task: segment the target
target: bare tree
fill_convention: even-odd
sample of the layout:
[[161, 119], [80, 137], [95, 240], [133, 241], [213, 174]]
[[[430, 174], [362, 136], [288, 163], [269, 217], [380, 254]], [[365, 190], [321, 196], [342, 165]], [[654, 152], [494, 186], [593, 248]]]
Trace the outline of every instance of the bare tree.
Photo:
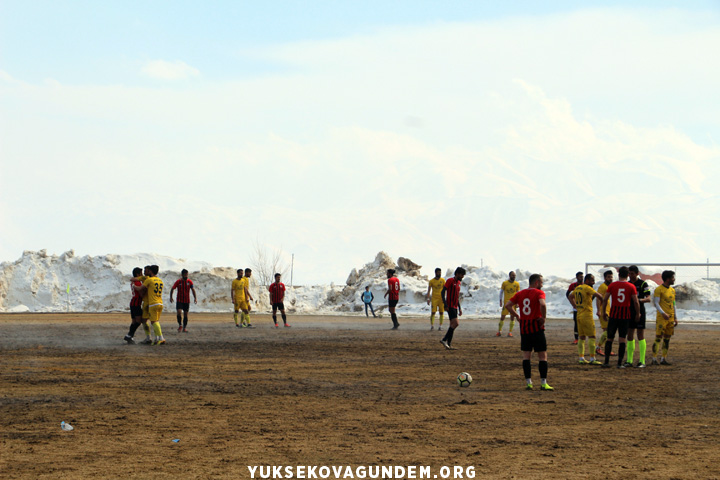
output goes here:
[[287, 272], [289, 267], [283, 260], [283, 252], [280, 248], [272, 249], [268, 248], [266, 245], [262, 244], [256, 239], [253, 245], [253, 251], [250, 257], [250, 264], [259, 284], [263, 286], [269, 286], [274, 280], [274, 274], [279, 273], [284, 276]]

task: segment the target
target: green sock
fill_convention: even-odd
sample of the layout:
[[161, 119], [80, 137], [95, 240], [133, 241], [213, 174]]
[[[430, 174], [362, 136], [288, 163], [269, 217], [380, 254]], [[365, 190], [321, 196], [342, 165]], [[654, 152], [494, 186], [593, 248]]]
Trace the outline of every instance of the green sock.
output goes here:
[[501, 332], [504, 324], [504, 321], [499, 321], [498, 332]]
[[238, 313], [234, 313], [234, 319], [236, 326], [238, 323]]
[[435, 313], [431, 313], [430, 322], [432, 327], [434, 325], [434, 321]]
[[639, 362], [643, 364], [645, 364], [646, 352], [647, 344], [645, 339], [643, 339], [638, 341], [639, 349]]
[[585, 342], [584, 340], [580, 340], [578, 343], [578, 351], [579, 357], [584, 357], [585, 349]]
[[607, 332], [605, 331], [604, 330], [599, 340], [598, 345], [602, 347], [604, 350], [606, 339], [607, 341]]
[[514, 326], [515, 322], [514, 318], [510, 320], [510, 323], [509, 332], [512, 333]]
[[627, 362], [629, 363], [633, 363], [633, 359], [635, 348], [635, 340], [633, 340], [627, 342], [626, 350], [627, 356]]

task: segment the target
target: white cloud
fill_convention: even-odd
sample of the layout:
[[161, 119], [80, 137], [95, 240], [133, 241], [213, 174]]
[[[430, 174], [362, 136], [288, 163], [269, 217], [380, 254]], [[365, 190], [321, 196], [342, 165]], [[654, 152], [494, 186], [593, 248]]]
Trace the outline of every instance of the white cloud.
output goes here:
[[152, 60], [145, 63], [141, 70], [144, 75], [154, 79], [165, 80], [180, 80], [200, 75], [199, 70], [181, 61]]

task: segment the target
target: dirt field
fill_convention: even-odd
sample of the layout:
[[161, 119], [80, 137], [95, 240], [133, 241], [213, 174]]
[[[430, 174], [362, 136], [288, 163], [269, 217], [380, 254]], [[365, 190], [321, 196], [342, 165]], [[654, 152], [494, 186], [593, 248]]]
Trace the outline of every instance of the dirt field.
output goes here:
[[[173, 314], [162, 316], [167, 346], [126, 345], [122, 340], [129, 323], [128, 315], [0, 315], [0, 478], [251, 478], [247, 465], [331, 466], [426, 465], [441, 479], [440, 466], [474, 467], [475, 478], [701, 479], [720, 478], [720, 352], [720, 327], [679, 326], [671, 345], [672, 366], [622, 370], [577, 366], [569, 320], [551, 320], [548, 326], [550, 375], [555, 392], [525, 391], [518, 338], [493, 338], [496, 320], [462, 320], [454, 341], [457, 351], [443, 350], [438, 331], [429, 331], [427, 320], [402, 318], [400, 331], [389, 331], [390, 319], [367, 320], [363, 317], [291, 317], [292, 328], [273, 330], [268, 316], [255, 315], [256, 329], [235, 329], [230, 315], [191, 314], [190, 333], [178, 334]], [[466, 390], [456, 386], [455, 375], [468, 370], [476, 381]], [[62, 432], [61, 420], [74, 425], [74, 432]], [[539, 385], [536, 358], [532, 374]]]

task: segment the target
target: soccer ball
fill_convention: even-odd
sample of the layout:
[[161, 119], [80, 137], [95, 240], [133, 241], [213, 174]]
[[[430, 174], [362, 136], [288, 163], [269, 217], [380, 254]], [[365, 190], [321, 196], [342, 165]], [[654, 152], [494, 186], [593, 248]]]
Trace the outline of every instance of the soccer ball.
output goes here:
[[470, 374], [466, 372], [461, 372], [457, 377], [457, 382], [460, 387], [468, 387], [472, 382], [472, 378]]

